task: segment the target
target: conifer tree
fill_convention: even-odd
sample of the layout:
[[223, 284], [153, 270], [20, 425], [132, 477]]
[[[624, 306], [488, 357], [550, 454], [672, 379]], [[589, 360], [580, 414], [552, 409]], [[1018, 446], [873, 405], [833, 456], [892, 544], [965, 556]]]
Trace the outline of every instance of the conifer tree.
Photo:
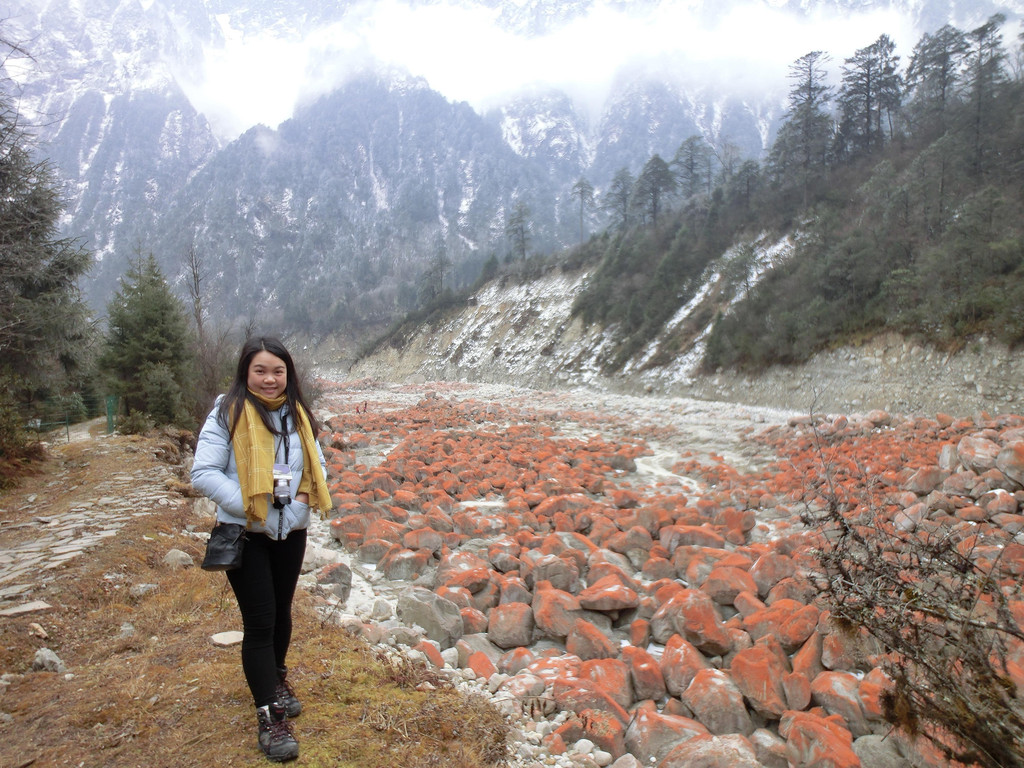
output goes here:
[[[70, 396], [69, 390], [84, 373], [94, 339], [87, 308], [80, 297], [78, 281], [91, 266], [91, 255], [73, 239], [60, 237], [57, 230], [62, 208], [57, 177], [48, 161], [37, 159], [31, 137], [22, 124], [20, 115], [8, 95], [0, 90], [0, 487], [5, 487], [25, 460], [38, 456], [37, 445], [27, 440], [19, 404], [46, 395]], [[0, 39], [0, 47], [19, 50]]]
[[517, 255], [520, 260], [525, 260], [529, 241], [529, 221], [530, 211], [528, 206], [523, 201], [518, 201], [509, 215], [505, 229], [506, 236], [512, 241], [513, 253]]
[[87, 310], [79, 294], [78, 280], [91, 267], [91, 255], [74, 240], [58, 236], [58, 224], [62, 209], [57, 177], [49, 162], [34, 157], [31, 139], [20, 123], [20, 116], [6, 96], [0, 95], [0, 362], [0, 374], [18, 379], [29, 394], [38, 387], [51, 388], [84, 365], [91, 335]]
[[677, 181], [668, 164], [656, 153], [645, 165], [636, 183], [636, 198], [639, 204], [645, 211], [650, 213], [652, 223], [656, 225], [661, 204], [665, 197], [675, 194], [677, 187]]
[[594, 203], [594, 187], [585, 177], [581, 177], [572, 187], [572, 195], [579, 199], [580, 209], [579, 215], [580, 237], [580, 243], [582, 244], [584, 237], [584, 217], [586, 210], [592, 208]]
[[832, 135], [832, 120], [827, 110], [834, 91], [826, 82], [827, 74], [825, 67], [830, 57], [821, 51], [813, 51], [799, 58], [789, 69], [789, 78], [792, 84], [789, 96], [789, 111], [773, 146], [770, 163], [777, 180], [784, 186], [798, 186], [803, 192], [803, 204], [807, 204], [812, 181], [822, 177], [826, 168]]
[[193, 367], [194, 343], [182, 302], [172, 293], [153, 255], [132, 260], [116, 294], [108, 305], [108, 329], [99, 363], [111, 382], [114, 393], [120, 396], [129, 415], [135, 412], [148, 414], [157, 425], [186, 422], [188, 418], [184, 393], [190, 390], [187, 379]]
[[966, 86], [971, 110], [968, 131], [973, 149], [974, 172], [980, 173], [986, 170], [989, 139], [994, 132], [994, 124], [998, 117], [999, 108], [998, 104], [999, 96], [1008, 79], [1005, 68], [1006, 53], [1002, 45], [1001, 27], [1007, 18], [1002, 14], [994, 14], [985, 24], [968, 33], [968, 42]]
[[634, 180], [631, 174], [627, 168], [623, 168], [615, 173], [608, 190], [603, 199], [603, 206], [611, 215], [614, 224], [618, 229], [623, 230], [630, 224], [630, 210]]
[[940, 136], [946, 130], [951, 110], [958, 102], [958, 91], [961, 80], [964, 57], [969, 49], [965, 34], [953, 26], [947, 25], [932, 34], [925, 34], [915, 47], [908, 68], [906, 78], [910, 117], [914, 131]]
[[871, 45], [856, 51], [853, 56], [845, 60], [839, 98], [841, 112], [838, 151], [841, 155], [850, 154], [855, 155], [876, 150], [885, 144], [887, 129], [891, 139], [895, 114], [900, 105], [902, 93], [902, 80], [897, 71], [899, 57], [894, 54], [895, 43], [884, 33]]
[[711, 175], [711, 149], [702, 136], [695, 135], [686, 139], [677, 150], [671, 163], [676, 175], [680, 193], [685, 198], [690, 198], [697, 194], [710, 192], [709, 188]]

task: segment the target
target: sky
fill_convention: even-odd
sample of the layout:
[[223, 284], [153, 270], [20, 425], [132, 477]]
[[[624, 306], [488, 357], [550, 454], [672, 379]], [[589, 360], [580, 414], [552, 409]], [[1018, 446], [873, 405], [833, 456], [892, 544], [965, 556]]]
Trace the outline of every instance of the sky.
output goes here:
[[424, 78], [429, 86], [453, 101], [464, 101], [483, 112], [511, 94], [530, 89], [557, 87], [568, 93], [585, 113], [597, 117], [616, 73], [627, 67], [652, 67], [664, 72], [700, 73], [701, 78], [717, 78], [762, 94], [769, 88], [786, 94], [788, 65], [811, 50], [823, 50], [833, 58], [830, 68], [838, 79], [842, 60], [886, 33], [897, 42], [897, 52], [907, 58], [918, 38], [909, 21], [892, 11], [863, 12], [847, 17], [823, 14], [801, 19], [783, 10], [755, 0], [709, 22], [700, 23], [688, 0], [669, 0], [644, 16], [634, 16], [598, 3], [588, 15], [546, 35], [529, 38], [502, 29], [493, 10], [440, 3], [414, 8], [399, 0], [382, 0], [358, 4], [337, 24], [300, 35], [278, 31], [245, 36], [221, 17], [224, 45], [206, 49], [202, 79], [184, 83], [189, 96], [223, 138], [231, 139], [258, 122], [273, 127], [291, 116], [296, 106], [334, 89], [348, 77], [372, 63]]

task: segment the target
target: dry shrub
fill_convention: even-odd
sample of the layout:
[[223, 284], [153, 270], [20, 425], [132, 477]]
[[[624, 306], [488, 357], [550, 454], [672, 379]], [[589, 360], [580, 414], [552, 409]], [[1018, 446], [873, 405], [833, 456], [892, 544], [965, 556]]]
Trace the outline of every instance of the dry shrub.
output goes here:
[[1024, 708], [1008, 669], [1009, 649], [1022, 647], [1024, 635], [1012, 612], [1012, 602], [1021, 600], [1021, 582], [1002, 561], [1002, 548], [1013, 540], [995, 527], [982, 537], [940, 514], [911, 531], [896, 525], [869, 498], [840, 500], [823, 459], [819, 490], [826, 501], [822, 510], [805, 512], [803, 522], [818, 529], [825, 543], [816, 553], [822, 570], [820, 585], [836, 625], [847, 631], [866, 633], [883, 647], [882, 667], [895, 683], [882, 697], [885, 719], [911, 738], [926, 737], [952, 761], [991, 768], [1024, 767]]

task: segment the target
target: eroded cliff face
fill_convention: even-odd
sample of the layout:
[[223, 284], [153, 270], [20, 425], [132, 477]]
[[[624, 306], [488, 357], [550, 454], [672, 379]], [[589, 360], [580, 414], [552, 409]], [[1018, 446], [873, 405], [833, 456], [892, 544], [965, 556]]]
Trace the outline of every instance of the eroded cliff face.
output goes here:
[[[603, 366], [610, 354], [612, 330], [586, 325], [571, 316], [572, 303], [587, 279], [587, 272], [569, 273], [554, 269], [535, 281], [517, 284], [510, 281], [490, 283], [459, 312], [437, 325], [418, 328], [400, 347], [386, 347], [357, 362], [346, 372], [349, 378], [376, 378], [388, 381], [460, 380], [511, 384], [539, 389], [583, 388], [633, 394], [685, 396], [820, 413], [847, 413], [881, 409], [899, 413], [943, 413], [972, 416], [981, 411], [993, 413], [1019, 412], [1024, 404], [1024, 354], [981, 339], [973, 341], [957, 352], [939, 351], [889, 333], [860, 346], [822, 352], [800, 366], [774, 368], [754, 377], [722, 371], [710, 375], [698, 374], [704, 329], [694, 329], [690, 346], [667, 357], [656, 339], [616, 374], [607, 374]], [[667, 365], [651, 365], [653, 359], [668, 359]]]

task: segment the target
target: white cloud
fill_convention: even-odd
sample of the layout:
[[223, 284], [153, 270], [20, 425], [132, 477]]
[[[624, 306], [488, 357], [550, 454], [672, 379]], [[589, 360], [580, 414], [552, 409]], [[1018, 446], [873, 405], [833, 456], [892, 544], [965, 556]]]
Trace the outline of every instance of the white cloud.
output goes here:
[[371, 62], [383, 63], [421, 77], [449, 99], [465, 101], [482, 110], [504, 95], [537, 85], [561, 87], [593, 109], [603, 97], [615, 73], [626, 65], [647, 65], [764, 88], [768, 84], [785, 89], [787, 66], [811, 49], [829, 52], [837, 77], [842, 60], [886, 32], [897, 42], [897, 51], [906, 58], [917, 38], [908, 21], [891, 11], [874, 11], [848, 16], [820, 14], [804, 18], [755, 0], [710, 20], [682, 0], [668, 0], [644, 15], [631, 15], [605, 4], [596, 4], [589, 14], [545, 35], [531, 38], [500, 29], [495, 10], [444, 3], [413, 7], [401, 0], [367, 1], [350, 9], [343, 21], [300, 38], [270, 34], [245, 37], [222, 22], [226, 42], [223, 47], [206, 51], [205, 80], [189, 85], [189, 95], [223, 135], [231, 138], [257, 122], [273, 127], [289, 117], [298, 102], [325, 93]]

